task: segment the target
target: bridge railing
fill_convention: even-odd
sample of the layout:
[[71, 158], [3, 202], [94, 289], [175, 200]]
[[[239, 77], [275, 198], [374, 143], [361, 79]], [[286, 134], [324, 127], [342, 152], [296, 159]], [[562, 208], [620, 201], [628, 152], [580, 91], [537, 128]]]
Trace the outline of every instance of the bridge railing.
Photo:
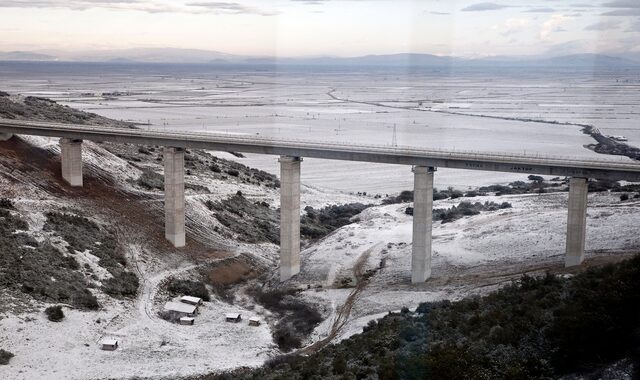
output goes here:
[[0, 120], [0, 124], [11, 124], [15, 126], [48, 127], [84, 133], [100, 133], [143, 137], [156, 137], [187, 141], [196, 139], [200, 141], [250, 145], [273, 146], [292, 148], [319, 149], [341, 151], [350, 151], [356, 153], [374, 153], [384, 155], [393, 155], [426, 156], [437, 158], [456, 160], [472, 160], [501, 162], [506, 161], [524, 164], [537, 164], [559, 166], [594, 167], [640, 171], [640, 163], [635, 163], [626, 157], [613, 159], [599, 160], [588, 158], [578, 158], [574, 156], [542, 154], [512, 153], [436, 148], [422, 148], [415, 146], [399, 146], [376, 144], [357, 144], [326, 140], [314, 140], [290, 138], [285, 139], [248, 134], [233, 133], [218, 131], [207, 132], [170, 130], [154, 128], [128, 128], [57, 123], [8, 120]]

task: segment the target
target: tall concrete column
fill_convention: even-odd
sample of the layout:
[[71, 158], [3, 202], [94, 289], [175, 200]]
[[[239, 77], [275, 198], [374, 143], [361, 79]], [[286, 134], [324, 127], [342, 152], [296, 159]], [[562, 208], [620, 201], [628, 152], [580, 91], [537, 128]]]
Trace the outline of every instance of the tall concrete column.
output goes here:
[[184, 150], [180, 148], [165, 147], [164, 152], [164, 181], [165, 203], [165, 237], [176, 247], [185, 247], [185, 205], [184, 182]]
[[566, 247], [565, 267], [568, 267], [580, 265], [584, 259], [584, 253], [586, 229], [586, 212], [587, 204], [588, 184], [586, 178], [571, 178], [569, 189], [568, 212]]
[[62, 177], [69, 185], [76, 187], [83, 187], [83, 180], [82, 149], [82, 140], [62, 138], [60, 139], [61, 155]]
[[414, 194], [413, 227], [412, 260], [411, 264], [412, 272], [412, 283], [420, 283], [426, 281], [431, 275], [431, 256], [432, 234], [433, 187], [435, 167], [416, 166], [413, 168], [414, 176]]
[[0, 141], [7, 141], [13, 137], [13, 134], [9, 133], [0, 133]]
[[283, 156], [279, 159], [281, 170], [280, 187], [281, 197], [280, 246], [280, 280], [284, 281], [299, 273], [300, 267], [300, 170], [302, 158], [298, 157], [293, 157]]

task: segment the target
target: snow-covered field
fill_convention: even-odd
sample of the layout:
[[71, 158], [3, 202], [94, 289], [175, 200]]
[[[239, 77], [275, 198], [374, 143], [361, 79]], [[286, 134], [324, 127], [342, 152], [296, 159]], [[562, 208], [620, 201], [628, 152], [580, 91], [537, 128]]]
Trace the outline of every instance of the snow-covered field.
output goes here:
[[[89, 73], [38, 73], [28, 77], [0, 75], [4, 90], [51, 97], [68, 105], [106, 116], [175, 129], [217, 131], [324, 140], [392, 144], [395, 129], [397, 144], [467, 150], [521, 152], [603, 158], [582, 146], [594, 142], [576, 126], [499, 119], [503, 116], [590, 123], [613, 134], [625, 134], [632, 143], [640, 143], [640, 133], [632, 115], [640, 104], [639, 84], [614, 85], [627, 77], [584, 73], [577, 76], [514, 77], [493, 78], [476, 74], [457, 78], [430, 73], [418, 76], [374, 74], [272, 75], [257, 72], [181, 73], [159, 76], [152, 73]], [[304, 289], [300, 296], [329, 309], [327, 319], [318, 326], [307, 344], [327, 337], [345, 303], [353, 302], [346, 323], [337, 330], [336, 341], [359, 332], [368, 321], [403, 307], [414, 307], [421, 302], [457, 298], [486, 292], [526, 273], [563, 272], [567, 192], [537, 195], [490, 196], [467, 199], [473, 201], [510, 202], [514, 208], [484, 213], [445, 224], [434, 223], [432, 277], [426, 284], [410, 285], [411, 217], [403, 213], [410, 204], [376, 206], [363, 211], [357, 221], [306, 247], [301, 256], [301, 273], [286, 285]], [[9, 366], [0, 366], [0, 379], [43, 379], [168, 378], [257, 365], [280, 353], [271, 338], [270, 313], [244, 298], [234, 306], [217, 297], [205, 304], [193, 327], [170, 324], [156, 316], [164, 301], [158, 286], [167, 277], [187, 274], [206, 263], [185, 255], [149, 253], [140, 241], [128, 245], [127, 255], [142, 277], [140, 294], [134, 301], [117, 301], [102, 295], [103, 309], [95, 313], [65, 309], [65, 321], [50, 323], [41, 311], [26, 310], [0, 317], [0, 347], [16, 354]], [[355, 202], [379, 203], [373, 196], [413, 188], [410, 167], [306, 159], [303, 163], [302, 208]], [[279, 207], [279, 193], [274, 189], [195, 176], [188, 180], [208, 188], [210, 194], [187, 192], [188, 234], [227, 248], [229, 255], [246, 255], [276, 271], [277, 247], [267, 243], [252, 245], [221, 237], [203, 199], [222, 200], [240, 190], [250, 201], [267, 201], [273, 209]], [[589, 194], [587, 237], [587, 266], [601, 258], [620, 257], [638, 250], [640, 237], [636, 232], [640, 201], [619, 202], [619, 194]], [[100, 168], [110, 173], [117, 185], [132, 191], [130, 182], [142, 171], [89, 142], [84, 151], [87, 170]], [[520, 175], [439, 169], [435, 186], [465, 188], [527, 179]], [[18, 207], [33, 229], [41, 229], [45, 208], [69, 206], [37, 189], [10, 194], [19, 198]], [[241, 159], [226, 153], [213, 154], [278, 174], [276, 157], [251, 155]], [[352, 279], [358, 263], [375, 272], [355, 297], [353, 287], [340, 285], [344, 279]], [[121, 348], [112, 352], [99, 350], [99, 341], [106, 336], [119, 339]], [[29, 138], [31, 143], [57, 153], [57, 140]], [[224, 322], [225, 312], [241, 312], [245, 321], [239, 325]], [[256, 314], [268, 322], [258, 327], [247, 326], [246, 320]], [[161, 203], [150, 196], [148, 210], [161, 212]], [[437, 201], [434, 207], [443, 208], [457, 204], [460, 200]], [[591, 107], [603, 96], [609, 94], [610, 104]], [[112, 91], [129, 92], [121, 95], [100, 95]]]
[[[81, 66], [72, 74], [38, 66], [39, 71], [0, 72], [4, 90], [50, 97], [64, 104], [119, 120], [129, 120], [160, 128], [252, 134], [280, 137], [332, 141], [479, 151], [490, 151], [622, 160], [626, 158], [597, 155], [583, 146], [595, 142], [576, 125], [561, 125], [554, 122], [591, 124], [608, 134], [626, 136], [631, 144], [640, 145], [640, 128], [637, 122], [637, 110], [640, 105], [640, 85], [635, 71], [613, 72], [582, 71], [568, 72], [544, 70], [525, 72], [500, 71], [432, 72], [336, 70], [312, 72], [303, 69], [285, 68], [272, 72], [250, 67], [235, 69], [180, 67], [171, 68], [107, 67]], [[308, 185], [341, 190], [346, 192], [391, 193], [410, 188], [412, 179], [409, 169], [397, 166], [308, 159], [303, 162], [302, 180]], [[485, 172], [465, 172], [457, 170], [440, 170], [435, 186], [462, 188], [514, 181], [514, 175]], [[250, 155], [239, 162], [273, 172], [277, 167], [276, 157]]]

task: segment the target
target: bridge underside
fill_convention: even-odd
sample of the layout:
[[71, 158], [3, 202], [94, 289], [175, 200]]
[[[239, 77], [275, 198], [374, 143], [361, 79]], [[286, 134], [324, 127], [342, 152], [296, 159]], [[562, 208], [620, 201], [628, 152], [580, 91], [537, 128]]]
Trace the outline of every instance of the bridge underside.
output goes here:
[[[301, 156], [283, 156], [279, 160], [281, 167], [281, 226], [280, 277], [283, 282], [298, 273], [300, 269], [300, 180]], [[420, 283], [425, 281], [431, 277], [432, 214], [434, 173], [436, 165], [429, 164], [439, 160], [426, 160], [424, 165], [415, 165], [413, 169], [414, 175], [414, 204], [412, 248], [412, 283]], [[185, 247], [185, 204], [184, 181], [184, 150], [180, 147], [166, 147], [164, 152], [165, 198], [165, 237], [176, 247]], [[568, 208], [568, 213], [565, 266], [569, 267], [581, 264], [584, 258], [587, 197], [589, 170], [576, 169], [575, 175], [571, 175]], [[82, 139], [60, 138], [62, 177], [70, 186], [82, 186]], [[480, 170], [515, 171], [514, 167], [506, 170], [497, 164], [492, 168], [482, 166]], [[540, 170], [530, 171], [524, 166], [523, 173], [540, 173]], [[548, 174], [559, 174], [551, 169]], [[0, 134], [0, 138], [12, 136]], [[472, 165], [471, 161], [463, 165]]]
[[[281, 168], [280, 280], [284, 282], [300, 272], [300, 189], [301, 157], [282, 156], [279, 160]], [[422, 283], [431, 278], [433, 185], [436, 168], [431, 166], [414, 166], [413, 170], [414, 176], [414, 201], [411, 274], [411, 283]], [[164, 151], [165, 201], [165, 237], [176, 247], [185, 247], [184, 149], [168, 146]], [[580, 265], [584, 258], [585, 237], [586, 233], [587, 178], [573, 176], [570, 180], [565, 267]], [[82, 140], [60, 139], [63, 178], [72, 186], [82, 186]]]

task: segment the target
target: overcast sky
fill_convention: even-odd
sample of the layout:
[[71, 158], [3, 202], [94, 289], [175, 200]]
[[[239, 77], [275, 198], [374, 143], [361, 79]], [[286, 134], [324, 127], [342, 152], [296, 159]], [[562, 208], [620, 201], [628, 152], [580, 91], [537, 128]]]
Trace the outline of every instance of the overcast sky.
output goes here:
[[240, 0], [218, 1], [196, 0], [182, 1], [160, 0], [0, 0], [0, 50], [36, 50], [49, 49], [80, 50], [155, 47], [195, 48], [245, 55], [315, 56], [322, 55], [350, 56], [410, 52], [472, 57], [491, 55], [565, 54], [586, 52], [627, 53], [640, 53], [640, 0], [538, 0], [462, 1], [440, 0]]

